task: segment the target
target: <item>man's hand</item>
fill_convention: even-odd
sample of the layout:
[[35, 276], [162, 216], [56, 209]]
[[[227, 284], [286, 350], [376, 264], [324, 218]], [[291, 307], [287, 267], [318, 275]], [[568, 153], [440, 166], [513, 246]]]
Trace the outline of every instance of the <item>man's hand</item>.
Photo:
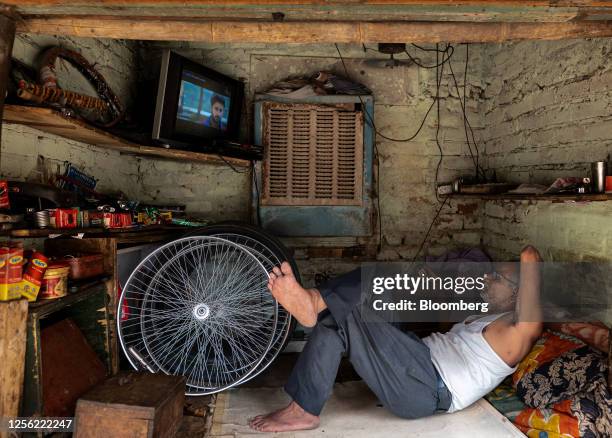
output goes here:
[[538, 262], [542, 261], [542, 259], [539, 252], [538, 251], [535, 247], [531, 245], [527, 245], [522, 251], [520, 257], [520, 261], [523, 262]]

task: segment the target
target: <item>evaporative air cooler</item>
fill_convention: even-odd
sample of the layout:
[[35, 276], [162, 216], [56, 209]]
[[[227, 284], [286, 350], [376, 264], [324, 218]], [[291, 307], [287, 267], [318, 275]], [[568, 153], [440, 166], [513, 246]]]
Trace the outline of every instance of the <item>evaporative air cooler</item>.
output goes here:
[[373, 118], [373, 99], [371, 95], [357, 96], [328, 95], [296, 100], [258, 93], [255, 97], [255, 143], [264, 145], [264, 161], [257, 167], [256, 178], [257, 184], [253, 184], [253, 213], [264, 229], [281, 236], [366, 236], [372, 234], [372, 202], [371, 198], [374, 133], [370, 122]]

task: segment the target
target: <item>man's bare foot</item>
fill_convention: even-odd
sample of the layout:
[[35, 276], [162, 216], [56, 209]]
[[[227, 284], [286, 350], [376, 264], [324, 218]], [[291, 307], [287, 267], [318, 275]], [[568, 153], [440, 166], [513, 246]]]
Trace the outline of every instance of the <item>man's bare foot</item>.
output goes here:
[[326, 308], [325, 304], [319, 293], [316, 289], [304, 289], [297, 281], [288, 262], [283, 262], [280, 267], [274, 267], [272, 272], [269, 275], [268, 287], [275, 299], [294, 317], [303, 325], [307, 327], [313, 327], [317, 321], [317, 316], [320, 311]]
[[279, 432], [314, 429], [318, 427], [320, 422], [319, 417], [311, 414], [302, 409], [294, 400], [288, 406], [284, 408], [265, 415], [257, 416], [249, 420], [249, 426], [253, 429], [262, 432]]

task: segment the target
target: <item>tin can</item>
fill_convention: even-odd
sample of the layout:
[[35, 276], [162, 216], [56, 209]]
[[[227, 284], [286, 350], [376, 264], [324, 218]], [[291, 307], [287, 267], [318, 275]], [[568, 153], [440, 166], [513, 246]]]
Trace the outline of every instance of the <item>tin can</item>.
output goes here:
[[592, 191], [595, 193], [604, 193], [605, 191], [606, 161], [598, 161], [592, 163], [591, 167], [592, 185]]
[[7, 242], [0, 245], [0, 301], [5, 301], [19, 298], [20, 294], [19, 285], [22, 279], [23, 259], [23, 248], [19, 242]]
[[8, 182], [5, 180], [0, 180], [0, 209], [9, 209], [10, 207], [9, 195], [8, 190]]
[[75, 256], [69, 255], [64, 257], [66, 263], [68, 263], [70, 267], [70, 271], [69, 278], [75, 280], [79, 280], [99, 276], [104, 273], [104, 266], [103, 264], [104, 258], [102, 254], [76, 254]]
[[34, 251], [31, 255], [23, 276], [20, 287], [20, 294], [31, 302], [36, 301], [40, 289], [44, 275], [48, 265], [48, 260], [46, 256], [40, 252]]
[[53, 227], [62, 229], [67, 228], [77, 228], [78, 216], [79, 211], [77, 209], [61, 208], [57, 208], [54, 213], [55, 222]]
[[40, 299], [56, 299], [67, 295], [68, 287], [67, 289], [68, 276], [70, 271], [70, 267], [68, 264], [61, 262], [52, 262], [48, 267], [43, 277], [40, 295]]

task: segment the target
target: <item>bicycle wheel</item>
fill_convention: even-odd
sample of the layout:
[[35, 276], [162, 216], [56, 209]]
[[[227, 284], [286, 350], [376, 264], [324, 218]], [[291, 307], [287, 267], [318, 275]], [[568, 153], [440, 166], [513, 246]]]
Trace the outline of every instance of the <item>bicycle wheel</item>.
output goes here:
[[201, 395], [215, 393], [244, 381], [264, 361], [277, 340], [278, 306], [267, 289], [268, 271], [255, 254], [244, 246], [216, 236], [196, 236], [182, 238], [160, 247], [141, 262], [127, 281], [120, 298], [118, 318], [118, 331], [122, 349], [134, 368], [187, 376], [187, 395]]

